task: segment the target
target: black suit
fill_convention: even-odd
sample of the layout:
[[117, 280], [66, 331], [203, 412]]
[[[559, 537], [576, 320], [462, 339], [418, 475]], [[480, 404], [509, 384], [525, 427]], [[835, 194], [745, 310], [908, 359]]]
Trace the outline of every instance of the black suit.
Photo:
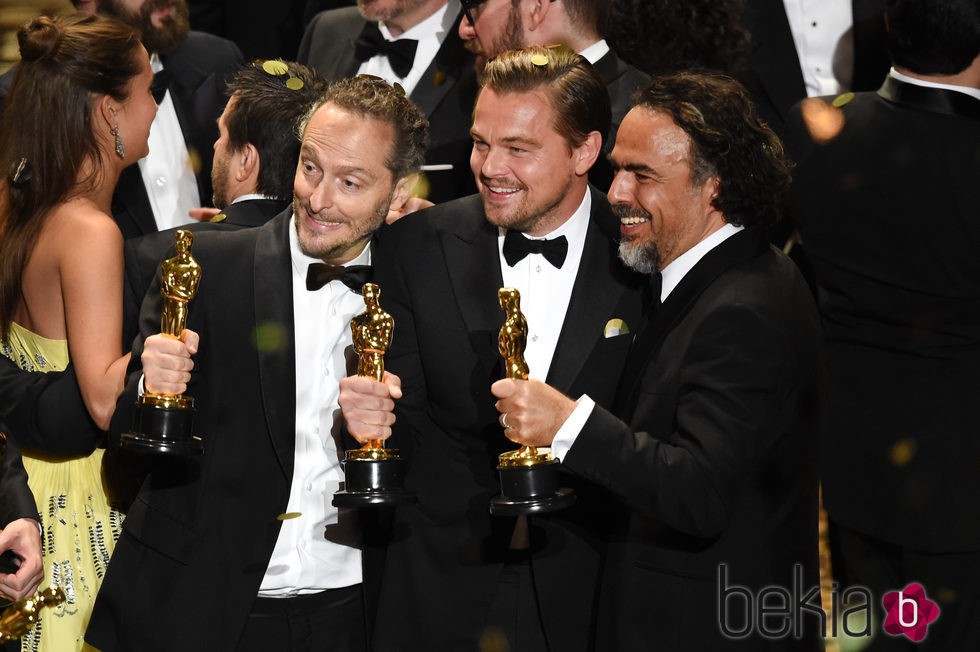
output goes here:
[[[749, 65], [742, 79], [752, 95], [761, 116], [777, 134], [782, 135], [789, 110], [795, 103], [806, 97], [806, 89], [792, 34], [782, 0], [747, 0], [744, 23], [752, 37]], [[841, 72], [851, 76], [849, 90], [864, 91], [876, 89], [890, 65], [885, 45], [884, 12], [884, 0], [852, 0], [853, 38], [853, 70]]]
[[600, 188], [610, 188], [614, 175], [611, 164], [607, 156], [612, 151], [619, 126], [625, 116], [633, 106], [633, 95], [651, 83], [649, 76], [623, 61], [611, 50], [593, 64], [593, 68], [605, 85], [610, 99], [612, 118], [610, 129], [603, 139], [603, 152], [589, 173], [589, 179], [592, 184]]
[[[952, 580], [905, 567], [893, 582], [921, 581], [932, 598], [940, 600], [943, 614], [926, 639], [944, 649], [976, 649], [977, 642], [941, 642], [940, 633], [955, 621], [949, 595], [958, 593], [957, 608], [963, 607], [978, 583], [961, 554], [972, 553], [974, 570], [980, 568], [980, 474], [976, 471], [980, 452], [974, 405], [980, 383], [976, 370], [980, 367], [980, 259], [976, 180], [980, 175], [980, 101], [957, 91], [922, 88], [889, 78], [878, 93], [861, 93], [841, 108], [844, 119], [842, 131], [826, 144], [813, 143], [795, 109], [787, 134], [787, 147], [798, 164], [791, 196], [791, 207], [816, 274], [830, 371], [828, 409], [823, 436], [823, 500], [833, 522], [879, 541], [881, 548], [898, 549], [959, 561], [960, 573], [951, 568]], [[975, 632], [976, 611], [963, 613], [962, 626]]]
[[[216, 123], [227, 100], [227, 83], [236, 70], [245, 63], [239, 48], [230, 41], [205, 33], [192, 31], [173, 51], [159, 58], [170, 77], [168, 88], [188, 151], [199, 164], [195, 171], [202, 205], [210, 205], [213, 193], [210, 176], [213, 158], [213, 146], [219, 135]], [[112, 212], [125, 239], [158, 230], [138, 164], [123, 169], [113, 197]]]
[[[466, 50], [458, 34], [459, 15], [449, 30], [438, 52], [409, 97], [428, 118], [430, 125], [430, 141], [425, 160], [425, 164], [452, 164], [453, 170], [427, 172], [431, 189], [428, 198], [436, 204], [475, 192], [475, 185], [469, 164], [472, 142], [469, 132], [477, 89], [473, 55]], [[355, 6], [322, 12], [315, 17], [304, 34], [297, 58], [299, 62], [313, 68], [329, 82], [355, 75], [361, 64], [354, 56], [354, 42], [367, 23]]]
[[[10, 522], [24, 518], [37, 519], [38, 515], [35, 500], [27, 482], [27, 475], [22, 463], [19, 447], [12, 438], [7, 437], [4, 441], [0, 441], [0, 529], [5, 528]], [[0, 422], [0, 433], [6, 434], [6, 428]]]
[[[175, 229], [162, 231], [127, 240], [124, 246], [125, 258], [123, 343], [128, 350], [139, 329], [139, 316], [144, 297], [154, 278], [159, 272], [162, 261], [173, 252]], [[212, 221], [200, 222], [178, 227], [192, 232], [232, 230], [261, 226], [287, 208], [288, 202], [268, 199], [254, 199], [231, 204]]]
[[[128, 514], [94, 608], [86, 640], [101, 650], [232, 650], [238, 643], [270, 560], [288, 502], [294, 463], [295, 367], [292, 273], [288, 235], [289, 209], [264, 226], [225, 233], [201, 233], [193, 250], [205, 273], [189, 312], [188, 326], [202, 336], [188, 393], [196, 399], [195, 429], [203, 436], [204, 453], [183, 463], [161, 464], [150, 473]], [[133, 374], [113, 417], [111, 440], [130, 425], [139, 374]], [[159, 331], [159, 301], [149, 295], [140, 318], [144, 337]], [[270, 339], [255, 338], [260, 324]], [[138, 367], [141, 346], [136, 346], [132, 357]]]
[[[734, 643], [723, 638], [718, 622], [719, 564], [727, 564], [727, 582], [757, 589], [772, 584], [790, 589], [794, 564], [802, 564], [806, 587], [816, 586], [817, 500], [816, 429], [819, 323], [810, 293], [792, 262], [769, 247], [763, 235], [747, 230], [734, 235], [709, 252], [689, 271], [636, 338], [619, 392], [620, 419], [597, 406], [563, 461], [566, 467], [613, 492], [628, 510], [611, 539], [600, 602], [598, 650], [725, 650]], [[758, 634], [749, 640], [754, 649], [815, 649], [819, 636], [815, 621], [806, 622], [807, 643], [785, 639], [766, 648]], [[745, 617], [736, 612], [729, 615], [729, 627], [737, 632]]]
[[[410, 460], [405, 485], [418, 493], [419, 505], [399, 508], [382, 581], [375, 646], [382, 650], [477, 649], [514, 527], [514, 517], [491, 517], [488, 500], [499, 492], [496, 470], [497, 454], [515, 447], [503, 438], [489, 387], [504, 374], [496, 340], [504, 318], [496, 293], [502, 284], [496, 230], [485, 221], [481, 198], [477, 195], [432, 208], [397, 223], [379, 235], [375, 276], [382, 289], [381, 305], [395, 317], [395, 335], [385, 366], [402, 378], [404, 397], [395, 403], [397, 419], [391, 444]], [[629, 343], [629, 335], [603, 338], [606, 321], [617, 316], [635, 329], [641, 309], [637, 277], [623, 268], [616, 257], [614, 240], [617, 227], [604, 196], [593, 190], [593, 210], [580, 267], [548, 377], [549, 383], [574, 396], [587, 392], [603, 404], [610, 404]], [[602, 541], [603, 502], [581, 482], [578, 505], [565, 512], [531, 520], [532, 567], [545, 632], [552, 650], [590, 650], [593, 630], [593, 608]]]

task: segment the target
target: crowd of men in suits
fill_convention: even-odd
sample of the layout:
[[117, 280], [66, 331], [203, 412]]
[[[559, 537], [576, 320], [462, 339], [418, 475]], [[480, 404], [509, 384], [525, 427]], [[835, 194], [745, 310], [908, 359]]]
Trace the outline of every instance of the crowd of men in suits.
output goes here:
[[[142, 26], [173, 121], [158, 127], [178, 144], [174, 177], [142, 162], [121, 179], [112, 208], [126, 243], [126, 347], [133, 346], [131, 372], [107, 438], [127, 517], [85, 638], [100, 650], [437, 649], [586, 650], [821, 649], [818, 618], [775, 640], [754, 626], [752, 612], [720, 613], [718, 573], [748, 590], [817, 584], [818, 484], [833, 526], [835, 578], [882, 595], [918, 581], [942, 609], [921, 647], [938, 650], [979, 648], [980, 559], [978, 441], [970, 426], [980, 338], [972, 181], [980, 170], [980, 10], [972, 0], [853, 2], [854, 42], [886, 10], [892, 68], [880, 90], [794, 102], [819, 92], [804, 67], [779, 91], [760, 49], [746, 88], [729, 78], [698, 72], [649, 77], [620, 60], [602, 37], [606, 5], [582, 0], [370, 0], [315, 15], [301, 40], [297, 63], [246, 66], [232, 42], [180, 28], [153, 41], [154, 22], [120, 0], [79, 3]], [[84, 450], [102, 438], [83, 406], [73, 373], [28, 374], [0, 356], [0, 394], [10, 439], [38, 450]], [[579, 499], [567, 510], [532, 518], [490, 516], [487, 502], [499, 490], [494, 466], [509, 442], [550, 447]], [[115, 450], [142, 392], [188, 393], [196, 398], [204, 455], [177, 463], [129, 460]], [[159, 264], [172, 240], [173, 189], [192, 187], [203, 211], [193, 252], [206, 274], [181, 340], [159, 336]], [[343, 481], [339, 452], [357, 442], [388, 438], [407, 460], [405, 483], [419, 502], [393, 511], [336, 509], [329, 498]], [[20, 599], [40, 583], [40, 538], [15, 444], [0, 464], [0, 546], [21, 559], [18, 572], [0, 575], [0, 595]], [[349, 375], [350, 320], [364, 305], [341, 281], [345, 267], [371, 265], [396, 329], [383, 381]], [[529, 380], [505, 380], [496, 338], [503, 319], [495, 295], [503, 285], [520, 289], [528, 325]], [[817, 303], [797, 267], [768, 242], [768, 230], [784, 212], [784, 197], [815, 273]], [[752, 33], [802, 28], [789, 3], [774, 23], [761, 0], [749, 3]], [[421, 191], [436, 205], [388, 226]], [[904, 649], [905, 639], [874, 630], [869, 649]], [[338, 282], [314, 283], [309, 266], [336, 266]], [[192, 186], [178, 183], [191, 161]]]

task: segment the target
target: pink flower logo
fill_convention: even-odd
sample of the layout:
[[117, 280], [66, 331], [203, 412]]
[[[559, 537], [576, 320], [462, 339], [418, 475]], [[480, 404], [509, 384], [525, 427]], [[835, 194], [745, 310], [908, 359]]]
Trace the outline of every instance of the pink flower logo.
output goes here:
[[940, 610], [938, 604], [928, 598], [922, 585], [918, 583], [911, 583], [902, 590], [889, 592], [883, 598], [882, 602], [887, 614], [883, 627], [885, 632], [892, 636], [904, 635], [914, 642], [918, 642], [926, 638], [928, 626], [939, 617]]

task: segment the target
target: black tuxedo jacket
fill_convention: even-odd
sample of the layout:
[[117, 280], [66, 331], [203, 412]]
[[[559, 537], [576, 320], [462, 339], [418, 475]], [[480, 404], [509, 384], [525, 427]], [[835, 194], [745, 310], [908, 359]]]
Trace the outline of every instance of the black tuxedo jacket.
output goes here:
[[[149, 474], [129, 512], [94, 608], [85, 640], [102, 650], [230, 650], [236, 647], [270, 559], [288, 501], [293, 468], [295, 404], [295, 364], [291, 266], [288, 240], [289, 210], [262, 227], [225, 233], [200, 233], [193, 250], [204, 271], [197, 297], [190, 306], [188, 327], [201, 334], [201, 344], [188, 394], [196, 399], [195, 430], [203, 437], [204, 453], [185, 461], [160, 464]], [[130, 426], [137, 389], [141, 347], [138, 342], [133, 354], [134, 372], [119, 402], [110, 433], [111, 444]], [[141, 333], [146, 336], [159, 331], [160, 300], [151, 291], [141, 316]]]
[[[751, 92], [761, 116], [778, 135], [782, 136], [789, 110], [795, 103], [807, 96], [799, 61], [782, 0], [748, 0], [745, 11], [745, 25], [752, 37], [752, 48], [747, 69], [741, 79]], [[890, 65], [885, 41], [884, 14], [884, 0], [852, 0], [853, 32], [853, 69], [850, 91], [866, 91], [876, 89]]]
[[[227, 101], [227, 83], [236, 70], [245, 63], [243, 56], [235, 43], [206, 33], [192, 31], [173, 51], [159, 58], [170, 75], [169, 90], [191, 160], [200, 162], [196, 172], [199, 193], [202, 205], [211, 205], [213, 192], [210, 177], [213, 158], [213, 145], [219, 136], [216, 122]], [[125, 238], [156, 232], [158, 228], [148, 198], [138, 164], [133, 164], [121, 172], [112, 203], [112, 212]]]
[[[0, 444], [0, 530], [14, 520], [25, 518], [37, 519], [38, 515], [34, 497], [28, 486], [26, 473], [21, 460], [21, 455], [16, 442], [8, 436]], [[0, 433], [6, 435], [7, 431], [6, 427], [0, 422]]]
[[[460, 15], [456, 19], [432, 62], [409, 97], [428, 118], [430, 125], [430, 141], [425, 160], [425, 164], [452, 164], [453, 170], [435, 171], [425, 173], [431, 188], [427, 199], [439, 203], [475, 192], [476, 188], [469, 162], [473, 143], [469, 133], [472, 120], [472, 112], [478, 89], [475, 72], [473, 55], [466, 50], [458, 34]], [[355, 6], [319, 13], [308, 26], [300, 45], [297, 61], [313, 68], [330, 82], [355, 75], [361, 63], [354, 56], [354, 43], [366, 23]]]
[[231, 204], [212, 221], [199, 222], [130, 239], [125, 242], [124, 319], [123, 337], [124, 347], [128, 350], [139, 331], [139, 314], [146, 292], [159, 272], [162, 261], [173, 253], [174, 238], [177, 228], [195, 232], [233, 230], [261, 226], [287, 208], [289, 202], [269, 199], [254, 199]]
[[[502, 285], [496, 229], [486, 222], [478, 194], [426, 210], [394, 224], [377, 238], [376, 278], [382, 290], [381, 304], [395, 319], [395, 333], [385, 366], [402, 378], [404, 397], [395, 403], [397, 419], [391, 444], [409, 458], [405, 486], [418, 493], [418, 505], [399, 508], [382, 581], [375, 646], [376, 650], [477, 649], [514, 526], [514, 517], [491, 517], [488, 501], [499, 492], [496, 469], [498, 453], [515, 448], [502, 435], [489, 385], [505, 375], [496, 342], [504, 317], [496, 293]], [[611, 402], [631, 336], [603, 337], [606, 322], [618, 316], [635, 329], [641, 310], [638, 278], [619, 264], [614, 239], [618, 228], [604, 196], [593, 190], [593, 211], [582, 260], [547, 382], [576, 398], [586, 391], [602, 405]], [[578, 505], [562, 513], [531, 519], [532, 564], [544, 625], [551, 650], [591, 650], [596, 581], [602, 545], [603, 502], [581, 482]]]
[[589, 173], [589, 179], [592, 184], [604, 190], [610, 189], [614, 174], [608, 155], [612, 151], [619, 126], [625, 116], [633, 106], [633, 94], [646, 87], [651, 81], [649, 76], [620, 59], [615, 52], [611, 50], [593, 64], [593, 68], [606, 86], [610, 99], [612, 120], [609, 132], [603, 138], [603, 152]]
[[936, 553], [980, 550], [980, 478], [976, 464], [980, 456], [974, 405], [980, 386], [980, 259], [976, 255], [980, 242], [976, 181], [980, 176], [980, 101], [957, 91], [922, 88], [888, 78], [878, 93], [861, 93], [841, 108], [845, 122], [838, 136], [821, 145], [812, 141], [796, 108], [788, 128], [787, 146], [797, 163], [790, 204], [816, 275], [830, 371], [828, 410], [823, 436], [823, 497], [831, 518], [852, 529], [889, 542]]
[[[806, 586], [817, 586], [817, 499], [816, 428], [820, 338], [818, 319], [810, 292], [792, 262], [769, 247], [763, 234], [745, 230], [731, 237], [703, 257], [680, 282], [635, 341], [620, 391], [621, 419], [597, 406], [562, 463], [568, 468], [613, 492], [626, 510], [611, 539], [604, 571], [597, 649], [622, 651], [727, 649], [734, 643], [724, 638], [718, 623], [719, 567], [727, 564], [727, 583], [746, 586], [755, 591], [770, 584], [790, 589], [794, 564], [802, 564]], [[807, 642], [784, 640], [764, 649], [815, 649], [819, 636], [815, 620], [806, 623]], [[728, 625], [735, 632], [744, 626], [745, 602], [737, 601]], [[761, 649], [762, 638], [751, 638], [752, 649]]]

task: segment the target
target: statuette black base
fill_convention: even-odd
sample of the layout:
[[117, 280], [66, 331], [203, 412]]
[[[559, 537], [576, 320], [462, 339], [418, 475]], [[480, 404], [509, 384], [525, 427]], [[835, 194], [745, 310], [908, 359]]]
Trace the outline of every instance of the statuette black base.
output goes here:
[[533, 466], [498, 466], [502, 494], [490, 500], [490, 512], [495, 515], [521, 515], [554, 512], [567, 508], [575, 502], [576, 497], [572, 489], [559, 487], [558, 461], [551, 461]]
[[148, 453], [166, 455], [185, 456], [199, 454], [203, 451], [203, 443], [200, 437], [192, 436], [194, 410], [185, 408], [168, 408], [137, 402], [132, 431], [120, 435], [121, 449], [137, 453]]
[[340, 507], [392, 506], [417, 502], [417, 494], [403, 489], [404, 460], [397, 458], [385, 459], [347, 459], [342, 463], [345, 471], [345, 489], [334, 494], [332, 505]]

